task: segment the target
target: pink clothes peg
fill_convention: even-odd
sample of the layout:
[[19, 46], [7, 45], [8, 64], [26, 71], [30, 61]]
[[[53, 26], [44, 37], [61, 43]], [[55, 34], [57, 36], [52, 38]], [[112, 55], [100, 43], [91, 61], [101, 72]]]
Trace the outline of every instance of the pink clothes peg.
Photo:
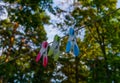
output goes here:
[[36, 62], [38, 62], [39, 61], [41, 57], [41, 53], [39, 52], [36, 58]]
[[42, 48], [41, 48], [39, 53], [38, 54], [36, 58], [36, 62], [38, 62], [43, 55], [43, 66], [46, 67], [48, 63], [47, 51], [48, 47], [48, 42], [44, 41], [43, 43], [42, 41]]
[[46, 54], [44, 57], [43, 55], [43, 66], [46, 67], [48, 63], [48, 58]]

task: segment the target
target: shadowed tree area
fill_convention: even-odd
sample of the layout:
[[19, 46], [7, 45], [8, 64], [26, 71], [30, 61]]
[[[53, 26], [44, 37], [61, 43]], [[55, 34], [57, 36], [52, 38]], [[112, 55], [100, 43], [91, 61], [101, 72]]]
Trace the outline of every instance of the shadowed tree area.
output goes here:
[[[60, 83], [113, 83], [119, 83], [120, 81], [120, 25], [120, 10], [116, 8], [117, 0], [103, 0], [105, 1], [99, 0], [74, 0], [72, 5], [69, 6], [73, 8], [69, 11], [64, 10], [59, 7], [52, 6], [53, 1], [49, 0], [3, 0], [4, 4], [0, 6], [0, 12], [1, 16], [7, 11], [7, 19], [0, 19], [0, 52], [1, 50], [0, 57], [0, 83]], [[42, 65], [42, 59], [36, 64], [35, 59], [41, 47], [41, 42], [47, 40], [46, 33], [44, 29], [44, 25], [51, 25], [55, 23], [52, 23], [50, 16], [46, 15], [45, 9], [55, 16], [59, 16], [65, 13], [64, 18], [63, 22], [56, 24], [56, 27], [64, 33], [75, 22], [74, 29], [78, 29], [76, 32], [77, 39], [77, 43], [80, 49], [80, 54], [76, 57], [71, 53], [65, 53], [66, 44], [68, 40], [68, 36], [63, 37], [61, 40], [60, 49], [61, 53], [60, 53], [58, 61], [54, 61], [52, 56], [48, 56], [48, 65], [44, 68]], [[85, 34], [82, 39], [78, 36]], [[84, 30], [84, 32], [79, 33], [80, 30]], [[55, 82], [50, 81], [54, 80]], [[84, 27], [80, 27], [84, 25]]]
[[[5, 19], [0, 21], [0, 47], [2, 50], [3, 51], [1, 56], [0, 57], [0, 63], [5, 62], [5, 64], [1, 64], [0, 67], [0, 78], [1, 82], [0, 83], [11, 82], [11, 83], [15, 82], [16, 83], [20, 81], [20, 83], [33, 82], [43, 82], [47, 80], [45, 79], [49, 79], [45, 77], [49, 77], [46, 75], [50, 74], [51, 76], [51, 72], [47, 73], [48, 70], [54, 68], [54, 66], [53, 66], [49, 68], [49, 67], [45, 69], [38, 63], [37, 65], [35, 62], [35, 57], [39, 51], [40, 46], [42, 41], [45, 40], [47, 40], [46, 33], [43, 25], [49, 23], [49, 15], [48, 17], [43, 9], [46, 5], [47, 4], [52, 2], [41, 0], [42, 1], [36, 0], [32, 1], [32, 0], [9, 0], [4, 0], [4, 2], [6, 5], [2, 7], [5, 7], [8, 13], [8, 17]], [[34, 80], [33, 78], [34, 75]], [[9, 61], [10, 59], [10, 63]], [[20, 58], [17, 58], [18, 57]], [[13, 59], [15, 60], [12, 60]], [[43, 77], [45, 78], [42, 78]], [[50, 80], [50, 77], [49, 78]]]

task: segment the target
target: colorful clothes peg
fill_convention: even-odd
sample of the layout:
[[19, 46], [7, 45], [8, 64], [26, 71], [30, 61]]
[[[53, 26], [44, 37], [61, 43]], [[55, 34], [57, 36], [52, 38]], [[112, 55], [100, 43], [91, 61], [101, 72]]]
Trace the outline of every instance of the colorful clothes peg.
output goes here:
[[60, 53], [59, 49], [60, 43], [60, 37], [57, 35], [55, 35], [54, 40], [52, 44], [52, 45], [49, 50], [48, 55], [49, 56], [53, 55], [54, 61], [57, 61], [59, 57]]
[[43, 55], [43, 66], [46, 67], [48, 63], [47, 51], [48, 47], [48, 42], [44, 41], [43, 43], [42, 41], [42, 48], [41, 48], [39, 53], [38, 54], [36, 58], [36, 62], [38, 62]]
[[66, 47], [66, 52], [69, 53], [72, 48], [72, 50], [75, 56], [78, 56], [79, 54], [79, 49], [77, 44], [76, 39], [75, 33], [73, 28], [70, 28], [69, 31], [69, 37]]
[[44, 55], [43, 58], [43, 66], [46, 67], [48, 63], [48, 59], [47, 55]]

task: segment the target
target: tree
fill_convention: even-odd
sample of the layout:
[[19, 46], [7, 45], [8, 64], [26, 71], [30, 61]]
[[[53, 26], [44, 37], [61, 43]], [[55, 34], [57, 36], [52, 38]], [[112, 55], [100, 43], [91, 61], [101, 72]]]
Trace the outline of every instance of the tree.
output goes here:
[[[68, 14], [72, 15], [76, 21], [76, 26], [75, 24], [74, 28], [78, 28], [83, 25], [85, 25], [84, 30], [85, 30], [85, 34], [83, 42], [82, 40], [78, 38], [78, 42], [81, 53], [77, 60], [78, 62], [77, 66], [78, 66], [78, 77], [79, 82], [98, 83], [108, 83], [113, 81], [116, 83], [120, 82], [119, 81], [119, 75], [118, 73], [120, 72], [119, 67], [119, 59], [120, 61], [119, 52], [119, 35], [118, 37], [120, 27], [119, 20], [119, 15], [120, 9], [116, 10], [116, 2], [118, 1], [100, 1], [90, 0], [82, 1], [84, 0], [79, 0], [79, 1], [73, 4], [74, 10]], [[65, 66], [61, 68], [61, 70], [68, 78], [62, 83], [67, 82], [75, 82], [76, 79], [75, 74], [76, 70], [75, 68], [76, 64], [75, 61], [75, 57], [72, 57], [71, 59], [71, 55], [67, 54], [64, 54], [63, 59], [64, 60], [60, 59], [60, 63]], [[68, 38], [64, 38], [63, 42], [62, 40], [61, 50], [64, 51], [65, 51], [65, 46], [67, 39]], [[65, 25], [71, 26], [71, 24], [68, 24], [69, 21], [71, 17], [67, 17], [66, 15], [66, 19], [68, 20], [64, 20]], [[59, 10], [61, 10], [61, 13], [64, 13], [65, 11], [59, 8]], [[87, 67], [85, 68], [83, 68], [82, 65], [85, 66]], [[65, 28], [62, 29], [65, 30]], [[65, 57], [65, 61], [64, 59]], [[82, 72], [83, 70], [83, 74]]]
[[[57, 79], [63, 83], [68, 83], [68, 82], [72, 83], [76, 82], [77, 83], [108, 83], [113, 82], [117, 83], [120, 82], [120, 65], [119, 67], [120, 61], [120, 42], [119, 44], [120, 36], [120, 25], [119, 21], [120, 19], [119, 14], [120, 16], [120, 10], [116, 10], [116, 0], [112, 1], [113, 0], [107, 1], [108, 0], [103, 1], [97, 0], [85, 0], [87, 1], [79, 0], [77, 2], [74, 0], [74, 4], [70, 5], [73, 7], [73, 11], [68, 12], [58, 7], [54, 7], [48, 4], [48, 2], [44, 2], [47, 4], [43, 4], [44, 0], [40, 2], [38, 0], [36, 1], [32, 1], [28, 0], [24, 1], [20, 0], [16, 1], [12, 0], [7, 0], [5, 1], [9, 2], [7, 7], [6, 5], [6, 9], [8, 10], [8, 18], [0, 22], [1, 25], [0, 36], [2, 38], [0, 41], [1, 48], [4, 49], [2, 55], [0, 58], [1, 62], [5, 62], [5, 64], [1, 64], [0, 69], [0, 75], [1, 81], [12, 82], [18, 82], [16, 81], [25, 82], [41, 82], [46, 83], [52, 79], [54, 78], [57, 83]], [[35, 63], [34, 59], [38, 52], [42, 41], [47, 39], [45, 35], [46, 35], [45, 30], [44, 32], [43, 24], [49, 23], [49, 17], [45, 14], [44, 9], [44, 8], [48, 8], [46, 7], [51, 8], [48, 10], [55, 15], [61, 16], [59, 15], [65, 13], [67, 13], [68, 14], [64, 16], [64, 23], [58, 23], [56, 24], [60, 29], [61, 30], [66, 32], [66, 28], [71, 27], [76, 20], [76, 23], [74, 27], [76, 29], [82, 29], [80, 28], [82, 25], [86, 25], [85, 26], [81, 28], [84, 29], [85, 33], [83, 34], [85, 34], [83, 39], [77, 38], [77, 42], [79, 46], [80, 50], [80, 54], [78, 57], [74, 57], [72, 53], [68, 54], [65, 53], [65, 48], [68, 37], [68, 36], [63, 37], [61, 41], [61, 48], [60, 46], [61, 53], [58, 61], [56, 62], [53, 61], [52, 57], [49, 57], [49, 63], [47, 67], [45, 68], [42, 67], [42, 59], [39, 63]], [[84, 33], [82, 32], [83, 33], [76, 35], [79, 36]], [[77, 30], [76, 33], [79, 33], [79, 30]], [[19, 59], [15, 57], [20, 56]], [[66, 78], [63, 78], [65, 74]], [[60, 67], [59, 69], [56, 67]], [[60, 74], [55, 74], [58, 73]]]
[[[4, 5], [5, 3], [4, 9], [5, 7], [8, 13], [8, 14], [7, 18], [0, 21], [0, 39], [1, 37], [0, 43], [0, 47], [3, 51], [2, 50], [2, 54], [0, 57], [0, 62], [3, 63], [0, 67], [0, 80], [2, 83], [7, 82], [20, 82], [39, 81], [43, 82], [46, 81], [46, 78], [42, 76], [50, 74], [51, 75], [52, 70], [48, 73], [46, 73], [47, 70], [53, 68], [54, 66], [51, 67], [47, 69], [43, 70], [44, 69], [41, 65], [40, 67], [42, 60], [40, 63], [36, 64], [35, 62], [35, 58], [40, 48], [41, 42], [47, 40], [46, 33], [44, 29], [44, 24], [49, 24], [49, 19], [50, 19], [45, 12], [43, 7], [47, 7], [47, 5], [45, 4], [51, 3], [51, 0], [48, 0], [47, 2], [43, 0], [37, 0], [33, 1], [29, 0], [22, 1], [24, 0], [16, 0], [18, 1], [12, 0], [4, 0]], [[38, 77], [35, 79], [33, 79], [33, 77]], [[42, 80], [37, 80], [40, 78]], [[39, 73], [41, 73], [40, 77], [39, 74]]]

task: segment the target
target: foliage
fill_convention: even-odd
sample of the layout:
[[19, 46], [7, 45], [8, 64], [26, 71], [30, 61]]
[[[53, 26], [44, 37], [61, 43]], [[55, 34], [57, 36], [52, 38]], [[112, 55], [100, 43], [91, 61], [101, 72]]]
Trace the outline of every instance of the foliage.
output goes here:
[[[75, 57], [70, 57], [74, 55], [70, 54], [66, 54], [66, 52], [62, 58], [66, 58], [68, 59], [64, 62], [63, 60], [60, 60], [60, 63], [65, 66], [61, 68], [61, 70], [68, 78], [62, 83], [66, 83], [69, 82], [74, 83], [74, 82], [78, 83], [78, 81], [81, 83], [109, 83], [113, 81], [116, 83], [120, 82], [119, 77], [120, 79], [119, 71], [120, 73], [119, 66], [120, 55], [119, 57], [120, 50], [119, 41], [120, 40], [119, 33], [120, 25], [119, 20], [120, 10], [115, 11], [116, 9], [116, 0], [114, 1], [106, 1], [108, 0], [102, 1], [90, 0], [82, 1], [84, 0], [79, 0], [79, 1], [73, 4], [74, 9], [71, 14], [74, 18], [75, 21], [76, 19], [76, 24], [74, 27], [74, 28], [78, 28], [83, 25], [85, 25], [84, 29], [85, 31], [85, 35], [83, 40], [82, 40], [78, 38], [78, 42], [81, 53], [78, 58], [78, 60], [75, 59]], [[67, 39], [68, 38], [64, 38], [62, 41], [61, 50], [63, 51], [65, 50], [65, 46]], [[66, 26], [72, 26], [65, 21], [69, 21], [71, 17], [67, 17], [71, 15], [68, 15], [64, 21], [66, 24]], [[65, 12], [61, 10], [61, 14]], [[76, 74], [78, 78], [75, 77]], [[76, 65], [76, 61], [78, 62]], [[77, 65], [77, 69], [76, 71], [76, 67]], [[79, 33], [78, 36], [80, 35]], [[83, 74], [82, 72], [83, 70]]]
[[[19, 82], [39, 81], [41, 81], [37, 79], [40, 78], [44, 81], [47, 79], [41, 77], [44, 75], [42, 74], [47, 75], [50, 73], [46, 73], [47, 69], [45, 69], [45, 71], [46, 72], [42, 71], [44, 68], [38, 63], [36, 64], [34, 60], [35, 58], [35, 57], [39, 51], [41, 43], [43, 40], [47, 40], [46, 35], [46, 33], [44, 29], [44, 24], [49, 24], [49, 19], [50, 19], [42, 8], [44, 4], [50, 3], [49, 1], [45, 2], [43, 1], [45, 0], [24, 0], [26, 1], [20, 0], [4, 0], [5, 5], [6, 3], [5, 8], [6, 8], [8, 13], [8, 17], [5, 19], [0, 21], [0, 49], [3, 49], [2, 54], [0, 57], [0, 63], [5, 63], [0, 65], [0, 78], [1, 82], [12, 82], [17, 81], [15, 82], [21, 81]], [[40, 72], [41, 74], [42, 75], [35, 79], [32, 78], [35, 77], [39, 75]], [[51, 69], [50, 76], [53, 71]], [[54, 68], [54, 66], [50, 67], [50, 68]], [[43, 3], [41, 3], [42, 1]], [[33, 75], [32, 77], [32, 73]], [[20, 58], [17, 58], [18, 57]], [[49, 67], [48, 68], [49, 70]]]
[[[78, 2], [74, 2], [72, 6], [74, 8], [72, 12], [68, 12], [63, 10], [58, 7], [52, 7], [51, 5], [52, 1], [50, 0], [48, 2], [45, 0], [37, 0], [33, 1], [29, 0], [22, 1], [24, 0], [5, 0], [5, 2], [8, 2], [6, 8], [8, 12], [8, 18], [4, 20], [0, 21], [0, 48], [4, 50], [1, 57], [0, 55], [0, 62], [6, 62], [0, 65], [0, 81], [8, 82], [19, 81], [23, 83], [26, 82], [30, 82], [45, 83], [50, 82], [52, 78], [57, 82], [61, 80], [62, 83], [99, 83], [112, 83], [110, 82], [119, 83], [120, 81], [120, 41], [120, 10], [115, 11], [116, 9], [116, 4], [117, 0], [103, 0], [105, 1], [97, 0], [78, 0]], [[64, 33], [66, 31], [66, 27], [68, 28], [76, 20], [75, 29], [80, 28], [80, 26], [85, 25], [84, 29], [85, 33], [84, 38], [80, 40], [79, 36], [84, 33], [80, 33], [76, 31], [78, 37], [77, 42], [80, 49], [80, 54], [78, 57], [74, 57], [72, 53], [66, 54], [65, 52], [65, 48], [68, 38], [66, 35], [61, 41], [61, 45], [60, 49], [61, 53], [58, 61], [54, 62], [53, 58], [49, 56], [49, 65], [45, 68], [42, 67], [42, 59], [39, 63], [35, 63], [35, 58], [40, 48], [41, 43], [43, 40], [47, 40], [46, 35], [43, 24], [49, 24], [49, 20], [50, 18], [46, 15], [45, 11], [46, 7], [53, 15], [59, 15], [65, 13], [67, 13], [64, 18], [64, 23], [60, 23], [56, 24]], [[19, 56], [19, 58], [15, 58]]]

